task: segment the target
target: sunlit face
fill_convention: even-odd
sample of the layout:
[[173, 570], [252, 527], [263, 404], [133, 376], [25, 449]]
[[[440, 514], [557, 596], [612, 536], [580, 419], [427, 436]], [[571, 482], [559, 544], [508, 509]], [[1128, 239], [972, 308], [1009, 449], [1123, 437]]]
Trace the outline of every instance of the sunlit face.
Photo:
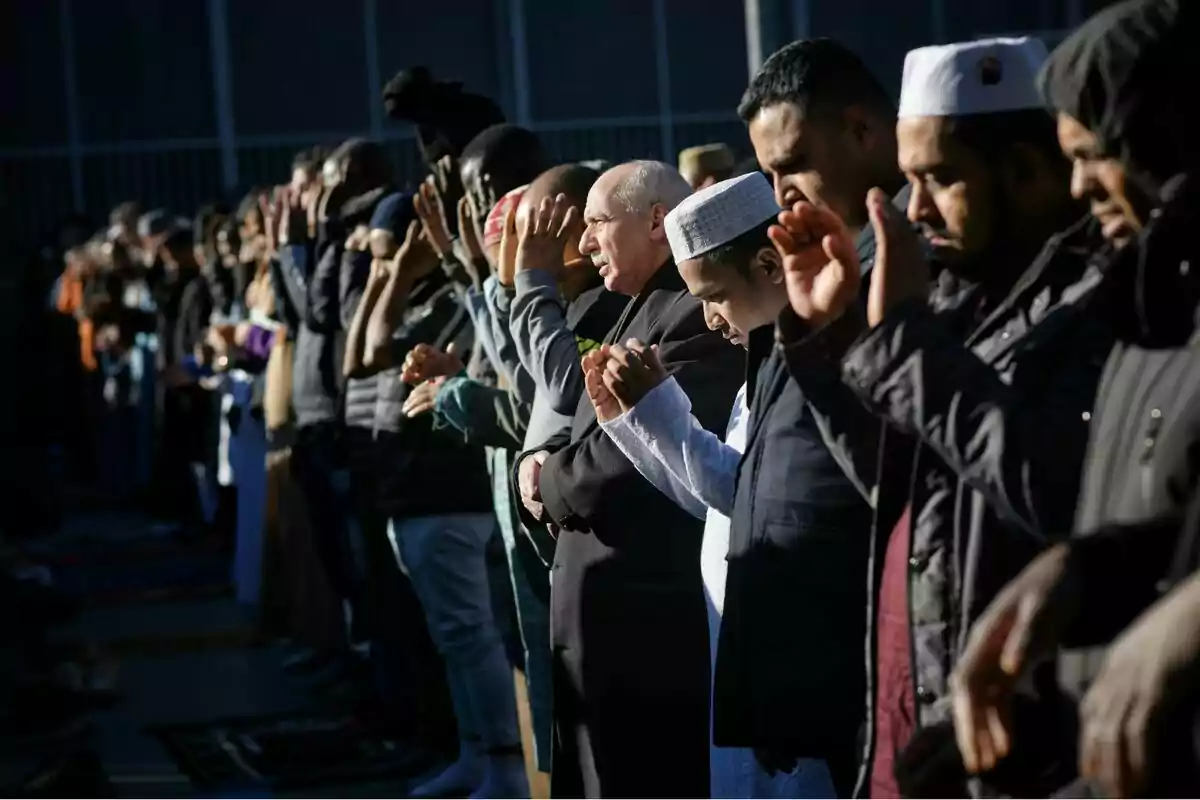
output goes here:
[[703, 256], [682, 262], [677, 266], [691, 295], [701, 301], [705, 320], [710, 329], [721, 332], [727, 339], [743, 347], [748, 346], [749, 333], [759, 327], [773, 322], [787, 302], [779, 254], [773, 247], [764, 246], [754, 256], [750, 263], [739, 266]]
[[582, 255], [590, 257], [610, 291], [630, 296], [637, 295], [661, 264], [659, 254], [666, 241], [663, 223], [665, 212], [662, 203], [655, 203], [647, 210], [630, 210], [624, 199], [615, 194], [627, 172], [616, 168], [602, 176], [590, 190], [584, 212], [585, 229], [581, 237], [579, 250]]
[[773, 185], [777, 202], [785, 208], [803, 200], [831, 210], [853, 227], [866, 222], [864, 199], [870, 182], [864, 176], [864, 156], [859, 145], [841, 120], [820, 118], [806, 119], [797, 105], [786, 101], [763, 107], [749, 122], [748, 131], [759, 164]]
[[909, 220], [920, 227], [940, 261], [950, 267], [978, 256], [997, 244], [1004, 246], [998, 239], [1005, 235], [1000, 197], [992, 169], [974, 153], [956, 142], [950, 133], [950, 122], [944, 117], [915, 117], [900, 120], [897, 125], [898, 161], [912, 188], [907, 212]]
[[1073, 117], [1059, 113], [1057, 127], [1059, 143], [1065, 156], [1072, 162], [1071, 193], [1077, 199], [1090, 201], [1092, 215], [1102, 226], [1103, 236], [1118, 247], [1125, 245], [1141, 230], [1150, 206], [1149, 199], [1128, 182], [1125, 166], [1118, 160], [1105, 154], [1098, 138]]

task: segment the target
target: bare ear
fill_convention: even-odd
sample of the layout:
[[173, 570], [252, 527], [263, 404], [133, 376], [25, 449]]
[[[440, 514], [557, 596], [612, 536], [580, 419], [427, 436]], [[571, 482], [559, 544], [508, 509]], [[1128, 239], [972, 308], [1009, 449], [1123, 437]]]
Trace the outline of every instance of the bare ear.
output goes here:
[[651, 207], [650, 214], [650, 228], [651, 238], [656, 241], [665, 239], [665, 223], [666, 210], [662, 203], [656, 203]]
[[754, 268], [762, 270], [771, 284], [782, 284], [784, 279], [784, 273], [781, 256], [774, 246], [760, 248], [755, 258]]

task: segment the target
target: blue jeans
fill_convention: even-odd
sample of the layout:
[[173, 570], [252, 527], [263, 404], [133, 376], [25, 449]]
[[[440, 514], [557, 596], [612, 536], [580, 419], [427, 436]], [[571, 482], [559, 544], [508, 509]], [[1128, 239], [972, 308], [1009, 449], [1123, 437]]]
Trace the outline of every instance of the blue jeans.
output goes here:
[[388, 529], [403, 569], [408, 573], [424, 612], [431, 637], [445, 662], [460, 735], [464, 741], [481, 740], [485, 748], [509, 748], [520, 744], [512, 670], [494, 620], [485, 552], [496, 522], [490, 514], [456, 514], [392, 520]]

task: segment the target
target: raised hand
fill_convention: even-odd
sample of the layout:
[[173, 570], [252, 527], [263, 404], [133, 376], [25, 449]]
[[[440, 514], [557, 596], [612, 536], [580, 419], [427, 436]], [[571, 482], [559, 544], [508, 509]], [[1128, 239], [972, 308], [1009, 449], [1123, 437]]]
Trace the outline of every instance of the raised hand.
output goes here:
[[585, 366], [584, 376], [585, 380], [585, 388], [592, 403], [599, 422], [607, 422], [617, 418], [623, 413], [620, 403], [605, 384], [602, 369], [592, 366]]
[[412, 284], [430, 274], [438, 267], [440, 260], [436, 251], [426, 234], [421, 223], [414, 221], [409, 224], [404, 241], [393, 259], [392, 269], [399, 276]]
[[516, 228], [516, 216], [517, 208], [515, 204], [509, 207], [505, 217], [500, 246], [497, 267], [497, 279], [501, 285], [510, 287], [514, 284], [519, 238]]
[[873, 327], [879, 324], [890, 310], [907, 300], [927, 297], [929, 292], [930, 270], [916, 234], [905, 218], [882, 190], [875, 188], [868, 194], [867, 207], [876, 238], [876, 252], [868, 296], [867, 322]]
[[834, 213], [806, 202], [797, 202], [793, 208], [780, 212], [777, 224], [768, 228], [768, 235], [781, 256], [790, 305], [796, 314], [814, 328], [821, 328], [840, 317], [857, 296], [861, 280], [861, 268], [852, 236], [841, 219]]
[[435, 187], [445, 209], [456, 205], [458, 201], [464, 194], [458, 162], [451, 155], [444, 155], [434, 166], [433, 178], [435, 182]]
[[469, 267], [471, 262], [484, 258], [484, 253], [481, 241], [480, 227], [477, 223], [470, 201], [464, 196], [457, 201], [457, 212], [459, 232], [459, 241], [462, 245]]
[[667, 373], [659, 358], [657, 345], [648, 348], [636, 339], [629, 339], [626, 346], [614, 345], [609, 349], [603, 376], [604, 384], [619, 402], [623, 412], [629, 411], [647, 394], [667, 378]]
[[563, 270], [563, 256], [565, 243], [569, 234], [581, 219], [578, 209], [571, 205], [563, 193], [552, 199], [545, 197], [537, 209], [531, 209], [522, 230], [516, 256], [516, 270], [523, 271], [537, 269], [546, 271], [556, 276]]
[[429, 176], [421, 184], [414, 198], [414, 209], [432, 246], [440, 258], [444, 258], [451, 250], [451, 237], [447, 225], [446, 210], [434, 176]]
[[464, 366], [456, 351], [456, 344], [451, 342], [444, 352], [433, 345], [422, 343], [415, 346], [406, 356], [402, 370], [401, 380], [406, 383], [415, 385], [434, 378], [450, 376], [460, 373]]

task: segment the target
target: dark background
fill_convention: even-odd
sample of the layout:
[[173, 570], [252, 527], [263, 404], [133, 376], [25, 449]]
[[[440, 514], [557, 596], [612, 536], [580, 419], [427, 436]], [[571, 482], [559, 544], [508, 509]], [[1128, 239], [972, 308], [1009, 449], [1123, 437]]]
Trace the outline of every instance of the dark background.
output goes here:
[[[9, 234], [24, 242], [35, 242], [71, 211], [84, 212], [99, 226], [113, 204], [128, 197], [189, 212], [199, 203], [256, 185], [286, 181], [293, 152], [312, 143], [334, 144], [350, 135], [371, 135], [388, 141], [405, 181], [419, 180], [417, 156], [408, 132], [383, 118], [378, 87], [404, 66], [426, 64], [437, 77], [463, 80], [468, 88], [495, 97], [513, 120], [537, 129], [560, 159], [655, 157], [673, 161], [679, 147], [722, 139], [748, 155], [748, 142], [733, 110], [749, 78], [745, 11], [742, 0], [85, 0], [0, 0], [0, 205]], [[893, 91], [897, 91], [904, 52], [917, 45], [1004, 33], [1038, 32], [1050, 43], [1101, 0], [770, 0], [770, 38], [783, 42], [800, 35], [839, 37], [861, 53]], [[216, 63], [223, 44], [228, 70], [228, 156], [223, 158]], [[524, 13], [524, 48], [515, 47], [514, 24]], [[523, 50], [528, 81], [517, 78]]]

